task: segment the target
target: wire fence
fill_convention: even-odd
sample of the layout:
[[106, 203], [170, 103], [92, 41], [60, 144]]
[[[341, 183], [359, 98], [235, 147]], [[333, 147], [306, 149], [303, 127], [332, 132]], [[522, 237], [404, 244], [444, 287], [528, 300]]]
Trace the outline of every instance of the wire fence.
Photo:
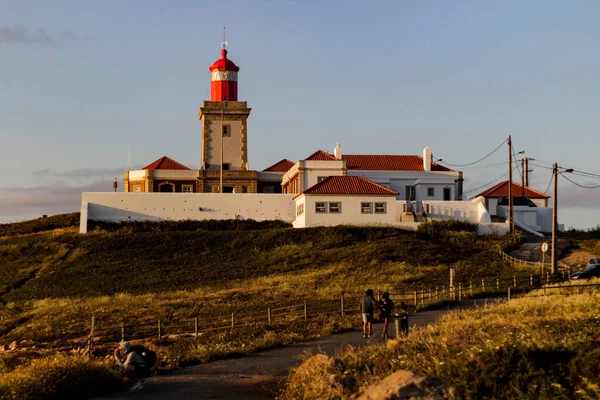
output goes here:
[[[359, 300], [364, 295], [354, 294], [341, 294], [338, 298], [309, 302], [305, 301], [279, 307], [266, 307], [261, 310], [248, 310], [219, 315], [200, 314], [196, 317], [182, 320], [161, 319], [116, 325], [103, 326], [101, 321], [92, 314], [90, 333], [83, 344], [79, 355], [91, 357], [94, 345], [102, 343], [115, 343], [121, 340], [149, 339], [154, 338], [161, 339], [171, 336], [181, 336], [196, 337], [205, 332], [232, 330], [252, 325], [261, 325], [268, 326], [274, 324], [285, 325], [295, 320], [307, 320], [318, 316], [331, 315], [359, 315]], [[390, 297], [398, 307], [412, 312], [418, 308], [439, 303], [465, 300], [471, 298], [490, 296], [506, 293], [507, 289], [515, 295], [567, 280], [569, 276], [564, 272], [556, 274], [521, 274], [510, 277], [488, 277], [457, 282], [453, 285], [443, 285], [411, 291], [389, 291]], [[381, 291], [375, 291], [377, 298], [380, 298]]]

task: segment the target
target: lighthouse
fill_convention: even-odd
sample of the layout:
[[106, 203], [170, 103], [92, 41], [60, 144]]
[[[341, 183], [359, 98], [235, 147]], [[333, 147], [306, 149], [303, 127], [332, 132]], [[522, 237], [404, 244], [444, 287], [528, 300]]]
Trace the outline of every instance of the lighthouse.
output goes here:
[[238, 101], [238, 72], [240, 68], [232, 61], [227, 58], [227, 52], [226, 48], [222, 48], [221, 53], [221, 58], [213, 63], [209, 68], [211, 84], [211, 101]]
[[228, 56], [227, 43], [224, 39], [221, 45], [221, 57], [214, 62], [209, 68], [211, 90], [210, 101], [204, 101], [198, 112], [198, 116], [202, 124], [200, 160], [201, 161], [200, 192], [233, 193], [256, 193], [256, 171], [250, 171], [248, 166], [247, 121], [251, 110], [245, 101], [238, 101], [238, 74], [240, 69]]

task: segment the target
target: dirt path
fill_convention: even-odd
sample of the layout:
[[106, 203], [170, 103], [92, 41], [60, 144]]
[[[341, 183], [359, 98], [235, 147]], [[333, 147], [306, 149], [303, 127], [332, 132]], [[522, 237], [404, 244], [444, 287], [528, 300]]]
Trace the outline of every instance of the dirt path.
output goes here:
[[[142, 399], [147, 400], [170, 399], [182, 400], [191, 399], [239, 399], [260, 400], [273, 399], [291, 368], [298, 365], [304, 355], [322, 352], [331, 354], [348, 346], [358, 347], [373, 343], [382, 343], [381, 334], [382, 324], [374, 324], [374, 338], [364, 339], [358, 328], [351, 332], [334, 335], [315, 341], [291, 345], [281, 348], [264, 351], [240, 358], [222, 360], [178, 370], [169, 374], [148, 379], [143, 390], [133, 393], [120, 393], [99, 399]], [[409, 322], [411, 329], [423, 327], [434, 322], [450, 309], [445, 309], [418, 313], [409, 315]], [[453, 305], [451, 309], [465, 309], [483, 305], [487, 300], [480, 299], [467, 301]], [[390, 325], [390, 337], [395, 329]]]

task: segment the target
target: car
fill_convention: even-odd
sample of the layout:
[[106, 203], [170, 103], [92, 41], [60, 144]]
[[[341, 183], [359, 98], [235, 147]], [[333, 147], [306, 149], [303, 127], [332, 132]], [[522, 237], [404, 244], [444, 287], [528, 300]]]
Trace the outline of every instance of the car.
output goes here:
[[[537, 206], [533, 201], [526, 197], [518, 196], [513, 195], [513, 206], [518, 206], [537, 207]], [[508, 206], [508, 196], [503, 196], [498, 198], [498, 200], [497, 205], [502, 206]]]
[[594, 277], [600, 277], [600, 258], [593, 258], [588, 261], [586, 268], [584, 270], [573, 273], [570, 278], [573, 280], [588, 279]]

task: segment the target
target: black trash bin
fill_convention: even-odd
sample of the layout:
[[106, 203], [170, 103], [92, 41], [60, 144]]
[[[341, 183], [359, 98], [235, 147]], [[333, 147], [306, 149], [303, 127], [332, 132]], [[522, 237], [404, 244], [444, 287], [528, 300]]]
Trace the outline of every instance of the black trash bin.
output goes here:
[[399, 312], [394, 314], [394, 322], [395, 326], [396, 336], [397, 337], [408, 335], [409, 326], [408, 321], [408, 313], [406, 312]]

